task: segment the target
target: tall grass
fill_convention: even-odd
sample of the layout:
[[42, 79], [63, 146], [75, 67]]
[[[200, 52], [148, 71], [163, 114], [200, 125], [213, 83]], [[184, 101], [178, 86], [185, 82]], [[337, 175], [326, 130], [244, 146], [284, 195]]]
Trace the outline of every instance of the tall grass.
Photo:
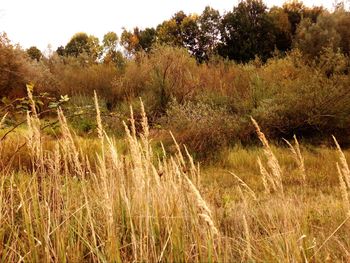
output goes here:
[[[156, 154], [152, 147], [148, 122], [144, 107], [141, 101], [141, 129], [137, 129], [132, 108], [128, 123], [124, 123], [126, 135], [125, 142], [127, 149], [123, 155], [116, 141], [105, 132], [100, 114], [98, 100], [95, 93], [97, 133], [93, 148], [85, 147], [90, 141], [79, 138], [71, 130], [62, 110], [57, 111], [61, 134], [54, 141], [42, 133], [40, 120], [34, 109], [27, 116], [27, 128], [25, 132], [26, 150], [20, 154], [30, 160], [29, 164], [21, 166], [14, 162], [2, 163], [0, 173], [0, 261], [9, 262], [236, 262], [302, 262], [347, 261], [350, 255], [349, 228], [349, 201], [348, 169], [345, 155], [337, 144], [340, 184], [318, 189], [309, 181], [314, 178], [312, 171], [308, 171], [308, 180], [303, 181], [303, 190], [292, 184], [289, 173], [294, 165], [298, 175], [312, 165], [309, 154], [302, 157], [298, 142], [294, 147], [299, 163], [291, 158], [288, 166], [284, 156], [269, 143], [257, 123], [252, 120], [264, 148], [256, 153], [265, 155], [256, 163], [246, 164], [255, 158], [240, 150], [241, 158], [234, 158], [235, 162], [244, 164], [245, 168], [254, 170], [248, 179], [241, 179], [236, 171], [229, 173], [234, 182], [232, 187], [218, 186], [218, 168], [203, 178], [199, 169], [186, 149], [174, 141], [176, 153], [172, 156], [164, 152]], [[8, 154], [3, 149], [7, 142], [1, 141], [1, 158]], [[336, 173], [335, 162], [330, 165]], [[263, 177], [259, 177], [259, 169]]]
[[131, 129], [125, 124], [129, 154], [123, 156], [119, 154], [112, 139], [107, 136], [103, 129], [96, 94], [95, 96], [98, 132], [100, 143], [93, 169], [90, 160], [77, 144], [75, 136], [70, 130], [62, 110], [58, 110], [58, 114], [62, 135], [57, 141], [53, 150], [45, 150], [40, 131], [40, 122], [34, 110], [28, 116], [28, 128], [27, 143], [32, 162], [32, 169], [15, 173], [10, 169], [2, 170], [0, 179], [1, 241], [0, 257], [3, 261], [14, 262], [23, 261], [66, 262], [89, 261], [93, 262], [158, 261], [223, 261], [220, 244], [220, 235], [215, 223], [211, 210], [199, 191], [195, 181], [199, 176], [199, 171], [190, 159], [185, 158], [179, 150], [176, 156], [167, 159], [154, 156], [150, 145], [147, 118], [143, 110], [142, 126], [143, 130], [139, 139], [136, 134], [135, 122], [131, 114]]

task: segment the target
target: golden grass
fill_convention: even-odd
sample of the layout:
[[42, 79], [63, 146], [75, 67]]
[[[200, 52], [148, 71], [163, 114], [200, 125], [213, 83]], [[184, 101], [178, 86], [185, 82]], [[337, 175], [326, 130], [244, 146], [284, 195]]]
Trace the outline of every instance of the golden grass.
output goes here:
[[[303, 147], [303, 157], [296, 138], [294, 146], [288, 144], [294, 156], [288, 155], [288, 149], [281, 149], [270, 145], [256, 122], [252, 120], [263, 146], [262, 151], [236, 148], [229, 153], [225, 169], [204, 167], [203, 176], [186, 149], [174, 142], [178, 153], [172, 156], [166, 153], [164, 147], [162, 157], [155, 155], [152, 147], [146, 114], [141, 103], [141, 132], [137, 134], [132, 109], [129, 127], [126, 123], [125, 154], [115, 145], [119, 144], [105, 133], [100, 116], [98, 101], [95, 93], [98, 138], [92, 141], [80, 139], [71, 131], [62, 110], [57, 110], [62, 134], [55, 140], [43, 135], [40, 129], [41, 124], [34, 111], [28, 115], [28, 128], [25, 134], [26, 148], [20, 154], [21, 158], [27, 157], [31, 166], [22, 166], [14, 162], [2, 163], [0, 171], [0, 259], [4, 262], [246, 262], [323, 262], [346, 261], [350, 259], [349, 222], [349, 176], [346, 155], [336, 141], [336, 151], [328, 149], [314, 153]], [[4, 149], [15, 138], [11, 136], [0, 144], [0, 158], [6, 158], [9, 153]], [[322, 172], [330, 176], [325, 179], [317, 177]]]

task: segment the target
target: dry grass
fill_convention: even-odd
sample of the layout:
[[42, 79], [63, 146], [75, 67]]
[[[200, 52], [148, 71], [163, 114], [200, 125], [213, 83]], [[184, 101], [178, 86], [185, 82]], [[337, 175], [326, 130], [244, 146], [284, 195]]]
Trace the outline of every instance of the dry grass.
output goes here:
[[[267, 165], [270, 171], [266, 170], [259, 158], [258, 161], [264, 185], [267, 192], [270, 192], [271, 188], [276, 192], [279, 192], [283, 194], [282, 171], [278, 161], [275, 155], [272, 151], [267, 139], [264, 134], [261, 130], [257, 122], [251, 117], [251, 120], [256, 129], [257, 135], [259, 139], [263, 145], [263, 151], [265, 156], [267, 160]], [[270, 184], [270, 186], [267, 185]]]
[[[350, 259], [349, 224], [349, 176], [346, 155], [336, 141], [337, 150], [330, 153], [322, 152], [326, 159], [320, 163], [321, 155], [313, 154], [304, 148], [302, 157], [298, 141], [291, 147], [293, 157], [285, 150], [271, 146], [255, 121], [253, 122], [264, 149], [251, 151], [237, 149], [229, 153], [235, 173], [224, 170], [226, 175], [222, 177], [217, 166], [214, 171], [206, 168], [203, 176], [186, 149], [175, 143], [177, 153], [173, 156], [166, 154], [164, 147], [162, 156], [155, 155], [149, 136], [148, 120], [141, 103], [141, 133], [137, 135], [133, 113], [131, 109], [130, 128], [125, 123], [127, 152], [122, 154], [115, 140], [106, 134], [100, 117], [98, 101], [95, 95], [98, 136], [93, 142], [79, 139], [70, 129], [62, 111], [57, 111], [62, 134], [56, 141], [42, 135], [40, 129], [41, 123], [34, 112], [28, 115], [28, 128], [25, 135], [27, 146], [21, 157], [27, 155], [32, 165], [23, 167], [16, 162], [2, 163], [0, 170], [0, 261], [7, 262], [238, 262], [323, 262], [346, 261]], [[320, 182], [329, 182], [321, 186], [312, 181], [326, 168], [330, 178]], [[5, 157], [7, 153], [3, 148], [15, 138], [11, 137], [1, 143], [0, 157]], [[296, 182], [300, 181], [302, 175], [302, 190]], [[262, 152], [264, 157], [254, 161]], [[94, 144], [90, 149], [85, 144]], [[339, 157], [339, 165], [334, 161]], [[334, 171], [338, 167], [339, 176]]]

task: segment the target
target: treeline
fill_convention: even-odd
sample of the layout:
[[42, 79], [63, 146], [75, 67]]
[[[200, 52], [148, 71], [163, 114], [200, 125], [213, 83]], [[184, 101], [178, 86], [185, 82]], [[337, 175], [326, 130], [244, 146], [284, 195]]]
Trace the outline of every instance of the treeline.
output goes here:
[[[261, 1], [249, 0], [241, 2], [229, 12], [222, 14], [208, 6], [199, 16], [179, 12], [155, 28], [124, 30], [120, 37], [114, 32], [106, 33], [101, 43], [96, 37], [83, 33], [76, 33], [67, 44], [45, 56], [35, 47], [25, 50], [11, 43], [4, 33], [0, 37], [0, 91], [3, 98], [14, 98], [25, 95], [25, 84], [32, 81], [35, 85], [34, 93], [48, 92], [56, 96], [68, 94], [71, 98], [90, 98], [95, 89], [103, 101], [102, 105], [107, 112], [118, 112], [119, 116], [128, 116], [129, 104], [137, 107], [140, 96], [144, 101], [151, 125], [157, 136], [163, 137], [163, 131], [171, 129], [179, 140], [199, 155], [205, 155], [238, 142], [250, 144], [255, 137], [250, 121], [250, 116], [254, 117], [271, 138], [290, 137], [294, 135], [317, 142], [322, 141], [333, 133], [344, 142], [349, 142], [350, 108], [350, 78], [349, 74], [350, 30], [350, 14], [341, 4], [332, 12], [319, 7], [307, 8], [300, 2], [289, 2], [280, 7], [267, 8]], [[83, 131], [89, 131], [94, 121], [84, 117], [77, 120], [85, 125]], [[88, 100], [82, 99], [81, 105], [88, 104]]]
[[211, 56], [216, 55], [238, 62], [247, 62], [258, 57], [264, 61], [271, 57], [277, 52], [285, 52], [297, 47], [312, 58], [316, 58], [324, 47], [331, 47], [335, 50], [340, 49], [344, 54], [349, 54], [349, 34], [350, 17], [342, 4], [338, 5], [332, 13], [321, 7], [307, 7], [301, 2], [295, 1], [287, 2], [281, 7], [273, 7], [269, 10], [262, 1], [254, 0], [247, 0], [239, 3], [233, 10], [223, 14], [209, 6], [205, 8], [201, 15], [191, 14], [186, 14], [182, 11], [175, 13], [170, 19], [163, 22], [155, 28], [149, 28], [141, 29], [137, 27], [132, 30], [123, 30], [120, 38], [113, 32], [107, 33], [104, 37], [101, 45], [96, 37], [82, 33], [76, 34], [66, 46], [60, 46], [57, 50], [58, 55], [75, 56], [85, 53], [93, 60], [103, 57], [107, 60], [116, 60], [116, 49], [119, 45], [129, 58], [141, 51], [150, 52], [155, 45], [160, 44], [186, 48], [199, 62], [207, 61]]

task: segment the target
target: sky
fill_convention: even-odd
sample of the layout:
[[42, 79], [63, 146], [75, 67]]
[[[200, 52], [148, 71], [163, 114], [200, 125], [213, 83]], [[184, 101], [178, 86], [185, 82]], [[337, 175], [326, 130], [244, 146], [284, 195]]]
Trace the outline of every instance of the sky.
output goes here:
[[[240, 0], [124, 0], [120, 1], [118, 0], [0, 0], [0, 32], [6, 32], [8, 36], [13, 43], [18, 43], [24, 48], [28, 48], [31, 46], [36, 46], [44, 52], [50, 43], [54, 51], [60, 45], [65, 45], [76, 32], [85, 32], [97, 36], [101, 41], [104, 34], [110, 31], [115, 31], [119, 36], [123, 27], [131, 29], [137, 26], [140, 28], [151, 27], [155, 27], [164, 20], [168, 19], [177, 11], [182, 10], [187, 14], [192, 13], [201, 14], [204, 9], [208, 5], [219, 10], [221, 14], [225, 11], [230, 11]], [[333, 0], [303, 0], [304, 4], [308, 6], [318, 5], [322, 5], [327, 8], [332, 9]], [[265, 0], [264, 3], [269, 7], [276, 5], [281, 6], [285, 0]]]

